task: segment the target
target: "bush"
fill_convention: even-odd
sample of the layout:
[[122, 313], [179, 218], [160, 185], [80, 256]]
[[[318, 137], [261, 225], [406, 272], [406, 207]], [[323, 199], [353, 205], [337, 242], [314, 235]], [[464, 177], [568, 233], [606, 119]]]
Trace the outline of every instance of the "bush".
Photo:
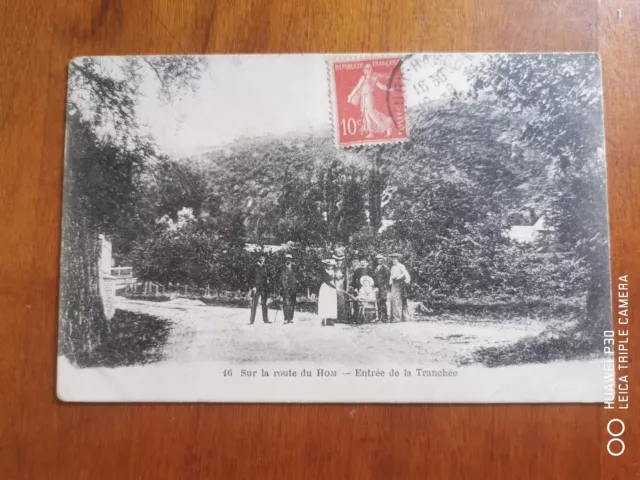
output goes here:
[[550, 318], [577, 319], [584, 314], [584, 297], [571, 298], [557, 297], [516, 296], [512, 295], [502, 296], [492, 295], [483, 297], [476, 297], [468, 299], [447, 298], [443, 300], [435, 300], [429, 303], [428, 315], [432, 316], [446, 313], [467, 316], [472, 316], [498, 320], [506, 318], [534, 316], [541, 319]]
[[471, 299], [481, 297], [490, 297], [514, 304], [528, 298], [582, 298], [587, 292], [588, 267], [585, 261], [577, 259], [574, 254], [562, 252], [539, 252], [537, 246], [516, 244], [506, 241], [496, 244], [493, 252], [486, 251], [490, 246], [477, 244], [454, 235], [447, 239], [436, 240], [432, 248], [421, 255], [417, 252], [415, 243], [399, 237], [393, 227], [380, 235], [365, 230], [353, 237], [350, 246], [352, 251], [372, 257], [377, 253], [388, 254], [395, 252], [402, 254], [404, 263], [413, 279], [407, 290], [409, 298], [431, 304], [456, 299]]
[[513, 344], [496, 347], [481, 348], [472, 353], [470, 358], [463, 359], [462, 364], [480, 363], [492, 368], [504, 366], [532, 363], [547, 363], [559, 360], [574, 360], [594, 356], [601, 352], [601, 339], [590, 337], [575, 327], [565, 331], [554, 325], [549, 327], [537, 336], [524, 338]]
[[82, 367], [107, 367], [112, 368], [126, 366], [141, 365], [158, 362], [164, 360], [164, 347], [171, 331], [171, 321], [150, 315], [120, 310], [116, 310], [115, 314], [109, 323], [109, 327], [90, 361], [81, 362]]
[[241, 246], [233, 244], [205, 229], [204, 225], [191, 217], [181, 218], [176, 224], [168, 220], [161, 221], [157, 232], [149, 238], [135, 253], [134, 267], [137, 275], [142, 279], [157, 282], [164, 285], [177, 284], [204, 288], [208, 285], [211, 289], [244, 290], [248, 289], [248, 276], [255, 258]]
[[512, 245], [499, 252], [495, 260], [495, 273], [496, 281], [493, 287], [494, 291], [501, 291], [513, 295], [538, 296], [544, 298], [560, 295], [564, 297], [571, 297], [584, 295], [587, 290], [588, 269], [586, 263], [577, 259], [570, 253], [557, 252], [545, 253], [536, 251], [530, 246]]
[[128, 299], [137, 300], [155, 302], [163, 302], [171, 300], [171, 297], [167, 295], [140, 294], [132, 293], [127, 293], [126, 292], [118, 294], [122, 297]]

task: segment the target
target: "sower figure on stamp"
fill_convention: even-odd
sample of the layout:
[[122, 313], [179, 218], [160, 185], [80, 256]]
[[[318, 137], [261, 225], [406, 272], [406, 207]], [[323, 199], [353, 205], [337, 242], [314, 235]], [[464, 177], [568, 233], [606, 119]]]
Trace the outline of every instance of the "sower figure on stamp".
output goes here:
[[360, 106], [362, 118], [362, 123], [361, 132], [367, 136], [364, 138], [372, 138], [374, 134], [385, 133], [387, 137], [391, 137], [393, 122], [391, 118], [378, 110], [375, 105], [375, 92], [376, 88], [385, 91], [391, 91], [382, 81], [382, 76], [374, 72], [371, 63], [364, 64], [363, 74], [354, 88], [348, 96], [347, 101], [352, 104]]
[[288, 324], [293, 322], [294, 313], [296, 304], [297, 288], [297, 281], [295, 273], [292, 268], [293, 262], [292, 256], [289, 254], [285, 254], [285, 265], [280, 274], [280, 287], [283, 300], [283, 306], [284, 322]]
[[388, 322], [387, 306], [387, 302], [390, 279], [389, 269], [385, 263], [385, 257], [378, 253], [375, 258], [375, 269], [373, 275], [374, 285], [378, 290], [378, 310], [380, 318], [382, 322]]
[[405, 266], [399, 262], [401, 255], [392, 253], [393, 265], [390, 271], [390, 278], [389, 283], [391, 288], [389, 295], [391, 311], [391, 322], [404, 322], [410, 320], [405, 288], [410, 282], [410, 276]]
[[251, 276], [252, 285], [251, 292], [251, 305], [250, 324], [254, 324], [259, 299], [261, 300], [262, 312], [262, 318], [265, 323], [271, 323], [268, 319], [268, 311], [267, 302], [269, 295], [269, 283], [267, 271], [265, 265], [265, 258], [262, 254], [258, 259]]

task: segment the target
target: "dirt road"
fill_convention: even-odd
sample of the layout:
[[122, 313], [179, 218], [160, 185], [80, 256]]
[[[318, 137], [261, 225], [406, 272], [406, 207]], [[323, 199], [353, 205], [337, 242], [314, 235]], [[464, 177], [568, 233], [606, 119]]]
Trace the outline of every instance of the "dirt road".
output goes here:
[[[489, 321], [476, 321], [472, 324], [455, 319], [391, 324], [339, 325], [332, 327], [322, 327], [316, 314], [297, 312], [293, 324], [283, 324], [282, 312], [277, 313], [277, 320], [271, 324], [264, 324], [259, 311], [255, 324], [249, 325], [249, 309], [197, 305], [198, 301], [180, 300], [162, 303], [119, 299], [115, 307], [165, 318], [172, 322], [172, 332], [164, 349], [165, 358], [173, 362], [187, 362], [209, 360], [238, 363], [253, 362], [278, 362], [291, 360], [332, 363], [362, 364], [381, 363], [411, 364], [419, 362], [453, 364], [477, 348], [515, 342], [521, 338], [539, 333], [545, 326], [540, 322], [522, 319], [500, 324]], [[276, 319], [276, 311], [270, 309], [269, 314], [272, 321]]]

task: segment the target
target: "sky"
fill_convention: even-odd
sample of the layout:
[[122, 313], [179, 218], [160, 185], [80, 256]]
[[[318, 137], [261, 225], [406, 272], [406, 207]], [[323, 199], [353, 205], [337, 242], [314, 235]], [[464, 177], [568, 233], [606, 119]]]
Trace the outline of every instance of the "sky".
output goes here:
[[[161, 150], [172, 156], [179, 157], [194, 155], [231, 142], [239, 137], [295, 132], [308, 133], [331, 130], [331, 107], [328, 71], [325, 55], [216, 55], [208, 57], [207, 66], [195, 90], [168, 104], [158, 99], [157, 92], [159, 85], [152, 72], [147, 75], [140, 90], [144, 93], [139, 99], [138, 114], [144, 130], [155, 137]], [[469, 87], [463, 68], [478, 59], [474, 57], [451, 54], [414, 56], [402, 65], [407, 108], [422, 101], [436, 100], [450, 95], [453, 90], [464, 91]]]

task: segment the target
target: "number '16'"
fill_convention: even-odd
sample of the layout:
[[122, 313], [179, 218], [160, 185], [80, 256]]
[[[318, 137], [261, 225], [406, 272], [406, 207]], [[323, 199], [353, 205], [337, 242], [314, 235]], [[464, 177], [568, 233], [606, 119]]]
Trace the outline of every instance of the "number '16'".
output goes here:
[[355, 119], [351, 117], [347, 119], [342, 118], [341, 122], [342, 134], [346, 136], [347, 134], [350, 135], [355, 135], [355, 134], [357, 130], [357, 123]]

